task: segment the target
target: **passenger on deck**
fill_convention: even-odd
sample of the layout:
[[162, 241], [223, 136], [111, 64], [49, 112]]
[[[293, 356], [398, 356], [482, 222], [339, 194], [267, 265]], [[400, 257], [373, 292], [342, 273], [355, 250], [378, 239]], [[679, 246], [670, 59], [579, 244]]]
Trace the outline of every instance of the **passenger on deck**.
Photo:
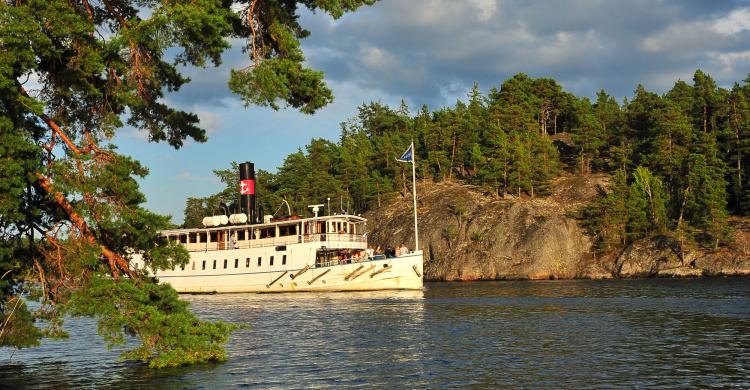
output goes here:
[[374, 256], [374, 251], [372, 247], [371, 246], [367, 246], [369, 247], [366, 250], [366, 255], [368, 259], [372, 259]]
[[400, 256], [403, 256], [408, 254], [409, 253], [409, 249], [402, 243], [401, 247], [400, 248]]

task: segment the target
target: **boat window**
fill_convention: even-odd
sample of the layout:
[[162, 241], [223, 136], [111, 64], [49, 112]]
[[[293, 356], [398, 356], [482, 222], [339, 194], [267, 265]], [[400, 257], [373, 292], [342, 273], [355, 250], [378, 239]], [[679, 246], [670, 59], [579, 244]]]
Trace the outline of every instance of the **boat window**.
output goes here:
[[214, 231], [210, 233], [210, 241], [213, 242], [218, 242], [218, 232]]
[[289, 236], [296, 235], [295, 228], [296, 225], [291, 225], [287, 226], [284, 226], [280, 227], [280, 236]]
[[185, 264], [182, 264], [180, 267], [180, 268], [183, 272], [185, 269]]
[[282, 265], [286, 265], [286, 263], [287, 255], [283, 255], [282, 260]]
[[272, 228], [268, 228], [260, 229], [260, 237], [261, 239], [265, 238], [274, 237], [275, 235], [275, 228], [271, 227]]
[[238, 268], [239, 261], [237, 257], [235, 260], [235, 262], [234, 267], [237, 268]]
[[198, 235], [200, 242], [205, 243], [207, 240], [207, 234], [204, 232], [202, 232], [198, 234]]
[[257, 265], [259, 268], [262, 264], [262, 257], [258, 257], [257, 261]]
[[246, 258], [246, 268], [249, 268], [250, 260], [250, 258]]
[[226, 259], [224, 259], [224, 269], [226, 269], [228, 264], [228, 260]]
[[185, 234], [181, 234], [179, 237], [179, 239], [180, 243], [185, 244], [187, 243], [187, 235]]
[[269, 265], [269, 266], [273, 266], [274, 258], [274, 256], [270, 256]]
[[204, 261], [206, 260], [202, 261], [202, 270], [205, 270], [206, 268], [206, 261]]
[[238, 240], [245, 240], [245, 230], [239, 230], [237, 236], [238, 236]]
[[214, 259], [213, 262], [213, 269], [216, 269], [217, 262], [218, 261]]
[[188, 243], [196, 243], [197, 241], [197, 234], [194, 232], [188, 234]]

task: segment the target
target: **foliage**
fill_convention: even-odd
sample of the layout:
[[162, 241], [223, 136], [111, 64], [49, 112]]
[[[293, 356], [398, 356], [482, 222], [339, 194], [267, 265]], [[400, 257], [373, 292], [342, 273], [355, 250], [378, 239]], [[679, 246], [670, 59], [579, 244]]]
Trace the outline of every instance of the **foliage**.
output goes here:
[[[226, 323], [201, 321], [187, 309], [188, 303], [180, 299], [177, 293], [167, 285], [130, 280], [115, 281], [108, 278], [93, 278], [85, 288], [77, 290], [65, 304], [65, 311], [72, 316], [93, 316], [99, 319], [99, 333], [103, 336], [109, 347], [125, 344], [126, 336], [138, 336], [141, 345], [121, 355], [124, 359], [148, 362], [151, 367], [162, 368], [225, 359], [226, 354], [222, 347], [227, 340], [229, 331], [237, 327]], [[170, 332], [163, 332], [166, 327]]]
[[[123, 332], [135, 334], [143, 345], [123, 356], [149, 361], [152, 366], [170, 366], [224, 358], [222, 346], [231, 327], [222, 323], [197, 320], [172, 290], [132, 268], [129, 261], [133, 252], [140, 252], [151, 270], [171, 268], [187, 261], [186, 250], [165, 240], [158, 231], [170, 227], [169, 218], [151, 213], [141, 206], [145, 200], [135, 178], [147, 175], [147, 169], [118, 151], [109, 142], [119, 128], [128, 125], [144, 130], [152, 142], [164, 141], [178, 149], [187, 140], [206, 141], [205, 131], [199, 127], [197, 115], [166, 105], [163, 95], [177, 90], [189, 80], [180, 73], [184, 67], [218, 65], [231, 39], [244, 39], [251, 66], [233, 71], [228, 85], [248, 104], [269, 105], [277, 109], [282, 103], [310, 114], [331, 101], [333, 95], [323, 81], [321, 73], [307, 68], [299, 41], [310, 34], [298, 24], [298, 7], [324, 11], [336, 18], [374, 0], [307, 0], [278, 2], [263, 0], [136, 1], [132, 0], [23, 0], [0, 1], [0, 242], [0, 346], [25, 347], [37, 344], [42, 336], [63, 337], [61, 308], [67, 307], [74, 314], [100, 317], [100, 330], [110, 342], [120, 341]], [[203, 205], [208, 208], [232, 198], [226, 193]], [[31, 311], [22, 299], [39, 300]]]
[[[259, 191], [263, 213], [273, 213], [285, 198], [292, 205], [293, 213], [305, 214], [306, 206], [331, 199], [333, 211], [365, 212], [381, 206], [388, 198], [410, 197], [408, 164], [394, 162], [413, 139], [416, 146], [416, 175], [423, 180], [455, 180], [475, 185], [494, 195], [537, 196], [549, 194], [551, 180], [562, 174], [589, 174], [599, 172], [612, 173], [612, 186], [601, 197], [580, 211], [581, 223], [595, 236], [599, 250], [615, 250], [650, 234], [678, 235], [681, 242], [714, 247], [729, 240], [728, 215], [748, 215], [750, 205], [750, 78], [728, 90], [722, 89], [706, 74], [697, 70], [692, 84], [678, 80], [672, 89], [661, 96], [638, 84], [631, 99], [619, 103], [605, 91], [598, 91], [595, 102], [566, 93], [554, 80], [517, 74], [484, 96], [476, 84], [468, 91], [467, 100], [431, 112], [425, 105], [412, 115], [404, 103], [395, 109], [374, 101], [359, 107], [356, 115], [343, 123], [339, 142], [314, 139], [306, 148], [288, 156], [276, 173], [265, 172], [264, 187]], [[186, 218], [186, 226], [198, 220]], [[232, 183], [225, 191], [236, 192]], [[448, 230], [442, 236], [452, 237]]]
[[[663, 96], [648, 92], [640, 85], [636, 88], [634, 98], [621, 107], [620, 114], [607, 116], [625, 119], [611, 121], [620, 128], [608, 134], [610, 145], [609, 166], [619, 167], [613, 181], [612, 192], [602, 197], [582, 210], [581, 216], [585, 226], [597, 237], [600, 250], [622, 247], [638, 237], [649, 234], [673, 234], [685, 245], [695, 243], [714, 248], [730, 240], [728, 220], [729, 214], [748, 215], [746, 207], [748, 163], [747, 146], [750, 141], [747, 136], [750, 111], [747, 104], [749, 77], [743, 85], [735, 84], [731, 91], [719, 88], [709, 75], [697, 70], [692, 85], [680, 80]], [[617, 109], [610, 103], [609, 110], [616, 113]], [[634, 169], [628, 179], [624, 172]], [[632, 182], [625, 190], [626, 181]], [[604, 96], [600, 94], [600, 101], [605, 101]]]

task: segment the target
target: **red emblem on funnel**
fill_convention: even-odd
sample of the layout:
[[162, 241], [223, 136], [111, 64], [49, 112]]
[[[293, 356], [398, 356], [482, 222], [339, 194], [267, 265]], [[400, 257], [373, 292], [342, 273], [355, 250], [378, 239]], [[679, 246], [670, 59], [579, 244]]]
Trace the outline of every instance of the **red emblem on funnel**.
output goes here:
[[254, 186], [255, 182], [251, 179], [247, 179], [249, 180], [241, 180], [240, 183], [240, 191], [241, 195], [252, 195], [255, 193]]

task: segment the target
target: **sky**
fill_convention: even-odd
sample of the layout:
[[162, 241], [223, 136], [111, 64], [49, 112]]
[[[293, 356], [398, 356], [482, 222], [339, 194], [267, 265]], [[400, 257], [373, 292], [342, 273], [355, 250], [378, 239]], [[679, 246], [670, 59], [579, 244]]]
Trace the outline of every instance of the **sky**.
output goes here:
[[566, 90], [580, 96], [593, 97], [601, 88], [619, 99], [630, 97], [639, 82], [648, 90], [663, 94], [679, 79], [690, 82], [696, 68], [710, 74], [720, 86], [729, 87], [735, 82], [742, 82], [750, 72], [750, 0], [724, 1], [697, 1], [633, 0], [625, 1], [581, 0], [534, 1], [528, 0], [384, 0], [334, 20], [325, 13], [302, 10], [300, 22], [312, 34], [301, 42], [309, 65], [325, 73], [325, 80], [334, 92], [335, 102], [310, 116], [291, 109], [274, 110], [260, 107], [247, 107], [226, 87], [230, 69], [247, 67], [249, 60], [240, 49], [240, 41], [225, 53], [220, 68], [184, 68], [192, 82], [164, 98], [168, 103], [197, 114], [210, 139], [204, 143], [188, 142], [178, 151], [165, 144], [148, 143], [143, 133], [134, 128], [123, 129], [113, 141], [123, 153], [134, 157], [150, 168], [150, 174], [140, 182], [150, 210], [172, 216], [173, 223], [182, 223], [186, 198], [213, 194], [224, 188], [211, 171], [230, 167], [231, 162], [253, 161], [256, 168], [274, 172], [288, 154], [304, 147], [313, 138], [339, 139], [340, 123], [355, 115], [359, 105], [376, 100], [396, 107], [403, 99], [414, 112], [425, 103], [431, 110], [454, 105], [457, 99], [464, 100], [474, 81], [484, 93], [520, 71], [534, 77], [554, 77]]

